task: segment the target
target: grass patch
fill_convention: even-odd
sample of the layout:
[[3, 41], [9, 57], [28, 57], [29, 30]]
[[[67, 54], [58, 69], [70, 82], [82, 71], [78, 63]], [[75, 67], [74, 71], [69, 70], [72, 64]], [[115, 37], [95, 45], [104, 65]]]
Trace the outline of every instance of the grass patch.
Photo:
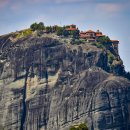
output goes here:
[[98, 42], [94, 42], [90, 44], [93, 45], [97, 47], [98, 48], [103, 48], [101, 49], [105, 48], [104, 45]]
[[87, 125], [84, 123], [82, 123], [78, 125], [71, 126], [69, 130], [88, 130]]
[[74, 45], [78, 45], [86, 43], [85, 42], [85, 40], [81, 39], [72, 39], [71, 44]]
[[22, 31], [18, 34], [16, 36], [17, 39], [25, 37], [32, 35], [32, 31], [33, 32], [31, 29], [27, 29], [23, 31]]
[[113, 62], [114, 59], [115, 61], [115, 56], [108, 50], [107, 49], [108, 61], [111, 65]]

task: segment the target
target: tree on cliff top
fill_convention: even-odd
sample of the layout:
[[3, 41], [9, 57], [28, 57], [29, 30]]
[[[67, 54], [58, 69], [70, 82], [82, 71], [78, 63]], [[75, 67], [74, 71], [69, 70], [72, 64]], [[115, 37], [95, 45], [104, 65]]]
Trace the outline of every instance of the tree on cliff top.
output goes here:
[[103, 37], [99, 37], [97, 40], [97, 42], [99, 42], [104, 45], [106, 46], [111, 44], [110, 38], [107, 36], [101, 36]]
[[58, 27], [57, 30], [57, 32], [56, 32], [58, 36], [62, 36], [63, 35], [63, 31], [64, 31], [63, 27]]
[[79, 30], [74, 30], [76, 31], [72, 31], [72, 33], [71, 33], [73, 37], [74, 38], [78, 39], [79, 37], [79, 32], [80, 34]]
[[37, 23], [36, 22], [34, 23], [29, 27], [33, 30], [31, 31], [39, 30], [40, 31], [45, 29], [44, 23], [43, 22]]
[[48, 33], [52, 33], [52, 29], [53, 30], [51, 26], [46, 26], [46, 32]]

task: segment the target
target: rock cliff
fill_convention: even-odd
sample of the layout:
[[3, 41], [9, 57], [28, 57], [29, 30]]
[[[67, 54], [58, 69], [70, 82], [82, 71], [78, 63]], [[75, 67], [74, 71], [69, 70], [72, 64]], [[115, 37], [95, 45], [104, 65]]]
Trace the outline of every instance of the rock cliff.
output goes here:
[[[20, 39], [16, 41], [12, 41], [11, 34], [0, 38], [1, 45], [0, 62], [0, 130], [68, 130], [71, 125], [81, 122], [85, 122], [90, 130], [129, 130], [130, 128], [130, 81], [125, 78], [118, 75], [117, 71], [110, 71], [110, 66], [108, 63], [108, 55], [106, 51], [90, 44], [91, 43], [86, 43], [78, 45], [73, 45], [65, 40], [55, 39], [47, 37], [29, 37]], [[118, 70], [122, 67], [120, 66], [115, 69]], [[118, 55], [118, 62], [121, 61]]]

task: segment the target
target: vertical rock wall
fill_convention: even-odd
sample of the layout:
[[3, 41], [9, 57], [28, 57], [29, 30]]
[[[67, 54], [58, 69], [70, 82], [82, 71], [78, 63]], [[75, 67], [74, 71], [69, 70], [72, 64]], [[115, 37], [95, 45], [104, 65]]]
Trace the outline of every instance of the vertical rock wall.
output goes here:
[[2, 67], [0, 73], [0, 129], [9, 130], [68, 130], [71, 125], [81, 122], [86, 122], [90, 130], [129, 130], [129, 120], [130, 92], [129, 88], [130, 86], [130, 82], [123, 78], [114, 76], [104, 71], [107, 70], [108, 65], [107, 60], [107, 54], [102, 50], [87, 44], [79, 45], [67, 45], [51, 39], [26, 39], [20, 42], [15, 43], [13, 48], [5, 48], [9, 51], [5, 51], [3, 57], [7, 57], [3, 60]]

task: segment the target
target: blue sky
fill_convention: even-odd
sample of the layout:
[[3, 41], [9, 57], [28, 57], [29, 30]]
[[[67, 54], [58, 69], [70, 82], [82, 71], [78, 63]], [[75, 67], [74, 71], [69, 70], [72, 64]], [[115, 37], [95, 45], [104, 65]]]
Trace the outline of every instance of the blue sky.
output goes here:
[[129, 56], [130, 48], [130, 0], [0, 0], [0, 35], [4, 34], [29, 27], [31, 23], [35, 22], [39, 22], [41, 21], [45, 23], [45, 25], [54, 25], [58, 24], [59, 25], [76, 24], [79, 28], [79, 29], [84, 31], [85, 30], [92, 29], [96, 31], [97, 29], [101, 30], [104, 34], [108, 35], [112, 40], [117, 39], [120, 41], [119, 50], [122, 59], [123, 59], [126, 70], [130, 71], [130, 60]]

